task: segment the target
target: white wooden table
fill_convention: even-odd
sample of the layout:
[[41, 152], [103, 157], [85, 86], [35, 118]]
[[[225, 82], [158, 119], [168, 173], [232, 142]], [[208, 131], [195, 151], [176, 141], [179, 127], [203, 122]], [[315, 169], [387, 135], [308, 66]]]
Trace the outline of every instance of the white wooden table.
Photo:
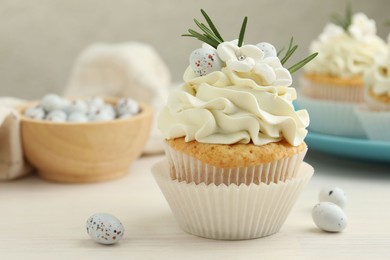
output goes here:
[[[108, 182], [78, 185], [59, 184], [47, 182], [34, 175], [13, 182], [0, 183], [0, 259], [176, 259], [341, 259], [390, 259], [390, 165], [377, 165], [335, 158], [311, 150], [305, 160], [316, 168], [315, 174], [298, 201], [279, 233], [265, 238], [245, 241], [218, 241], [201, 238], [184, 233], [177, 225], [168, 205], [153, 178], [150, 171], [150, 166], [164, 157], [160, 155], [139, 158], [131, 167], [130, 174], [123, 178]], [[349, 220], [347, 229], [342, 233], [325, 233], [318, 230], [311, 219], [311, 209], [317, 201], [318, 191], [326, 185], [337, 185], [347, 192], [349, 200], [346, 210]], [[104, 246], [96, 243], [89, 238], [85, 230], [85, 220], [95, 212], [104, 212], [113, 214], [121, 220], [126, 229], [123, 240], [112, 246]]]

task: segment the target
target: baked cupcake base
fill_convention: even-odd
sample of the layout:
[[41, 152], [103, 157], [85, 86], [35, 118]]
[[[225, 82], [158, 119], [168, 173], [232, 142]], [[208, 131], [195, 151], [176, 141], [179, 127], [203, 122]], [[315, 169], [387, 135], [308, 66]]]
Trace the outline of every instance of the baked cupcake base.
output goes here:
[[197, 184], [201, 183], [218, 185], [222, 183], [227, 185], [234, 184], [238, 185], [255, 183], [256, 184], [263, 183], [268, 184], [272, 182], [276, 183], [290, 179], [295, 177], [307, 151], [307, 147], [305, 142], [298, 146], [292, 146], [284, 140], [276, 143], [271, 143], [261, 146], [257, 146], [253, 144], [236, 144], [228, 145], [199, 143], [195, 141], [185, 142], [184, 138], [178, 138], [165, 141], [165, 151], [170, 167], [171, 179], [189, 183], [193, 182]]
[[237, 185], [233, 184], [229, 185], [200, 184], [181, 182], [171, 179], [169, 163], [165, 160], [155, 164], [152, 168], [152, 172], [174, 215], [182, 229], [191, 234], [207, 238], [225, 240], [238, 240], [258, 238], [270, 235], [279, 231], [299, 195], [314, 173], [314, 169], [306, 163], [302, 163], [297, 175], [293, 178], [284, 182], [265, 184], [265, 183], [245, 185], [246, 184]]

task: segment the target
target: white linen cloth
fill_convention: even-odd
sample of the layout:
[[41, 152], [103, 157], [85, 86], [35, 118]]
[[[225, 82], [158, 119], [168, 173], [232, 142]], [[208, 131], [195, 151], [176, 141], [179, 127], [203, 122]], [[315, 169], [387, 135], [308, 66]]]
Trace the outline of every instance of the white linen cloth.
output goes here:
[[8, 180], [17, 178], [28, 174], [31, 170], [30, 166], [23, 157], [23, 149], [20, 136], [20, 117], [16, 107], [24, 103], [26, 101], [8, 97], [0, 97], [0, 180]]
[[171, 83], [169, 70], [156, 51], [150, 46], [146, 44], [134, 42], [114, 44], [96, 43], [86, 48], [76, 60], [66, 88], [64, 92], [64, 96], [100, 96], [129, 97], [147, 103], [152, 106], [154, 112], [154, 116], [151, 133], [150, 137], [144, 149], [144, 153], [154, 153], [163, 152], [163, 136], [157, 128], [156, 117], [156, 113], [162, 108], [166, 101], [168, 95], [169, 87]]

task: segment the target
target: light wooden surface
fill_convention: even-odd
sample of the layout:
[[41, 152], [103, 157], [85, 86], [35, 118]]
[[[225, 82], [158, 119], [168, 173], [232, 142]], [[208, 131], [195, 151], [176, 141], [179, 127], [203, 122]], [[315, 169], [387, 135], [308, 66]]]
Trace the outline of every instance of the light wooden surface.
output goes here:
[[[11, 182], [0, 184], [0, 259], [167, 259], [332, 259], [390, 259], [390, 165], [377, 165], [334, 158], [311, 150], [305, 160], [313, 165], [316, 171], [314, 176], [290, 214], [280, 232], [266, 238], [244, 241], [218, 241], [196, 237], [185, 233], [179, 229], [166, 202], [152, 176], [150, 170], [150, 166], [164, 157], [160, 156], [141, 157], [132, 165], [129, 175], [113, 181], [90, 184], [58, 184], [45, 181], [36, 176], [32, 176]], [[311, 218], [311, 209], [317, 201], [318, 191], [326, 185], [337, 185], [347, 192], [349, 200], [346, 210], [349, 220], [348, 226], [343, 233], [325, 233], [318, 230], [314, 225]], [[89, 216], [97, 212], [106, 212], [117, 216], [126, 228], [124, 239], [114, 246], [104, 246], [96, 243], [89, 238], [85, 230], [85, 222]]]

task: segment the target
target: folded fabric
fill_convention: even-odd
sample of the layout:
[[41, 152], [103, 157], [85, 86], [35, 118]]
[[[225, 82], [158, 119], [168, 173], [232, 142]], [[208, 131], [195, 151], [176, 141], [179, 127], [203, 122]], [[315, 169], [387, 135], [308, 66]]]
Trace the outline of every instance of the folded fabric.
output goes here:
[[[101, 43], [91, 45], [82, 52], [75, 63], [67, 86], [64, 92], [64, 96], [101, 96], [128, 97], [150, 104], [153, 108], [155, 113], [162, 108], [166, 100], [170, 84], [170, 75], [169, 70], [156, 51], [150, 46], [145, 44], [134, 42], [114, 44], [105, 44]], [[156, 128], [156, 115], [153, 122], [151, 134], [149, 140], [144, 149], [144, 153], [154, 153], [163, 151], [162, 134]]]
[[6, 97], [1, 97], [0, 100], [0, 180], [11, 180], [26, 175], [31, 171], [31, 167], [25, 160], [23, 156], [23, 150], [20, 135], [20, 117], [16, 107], [24, 103], [24, 100]]

